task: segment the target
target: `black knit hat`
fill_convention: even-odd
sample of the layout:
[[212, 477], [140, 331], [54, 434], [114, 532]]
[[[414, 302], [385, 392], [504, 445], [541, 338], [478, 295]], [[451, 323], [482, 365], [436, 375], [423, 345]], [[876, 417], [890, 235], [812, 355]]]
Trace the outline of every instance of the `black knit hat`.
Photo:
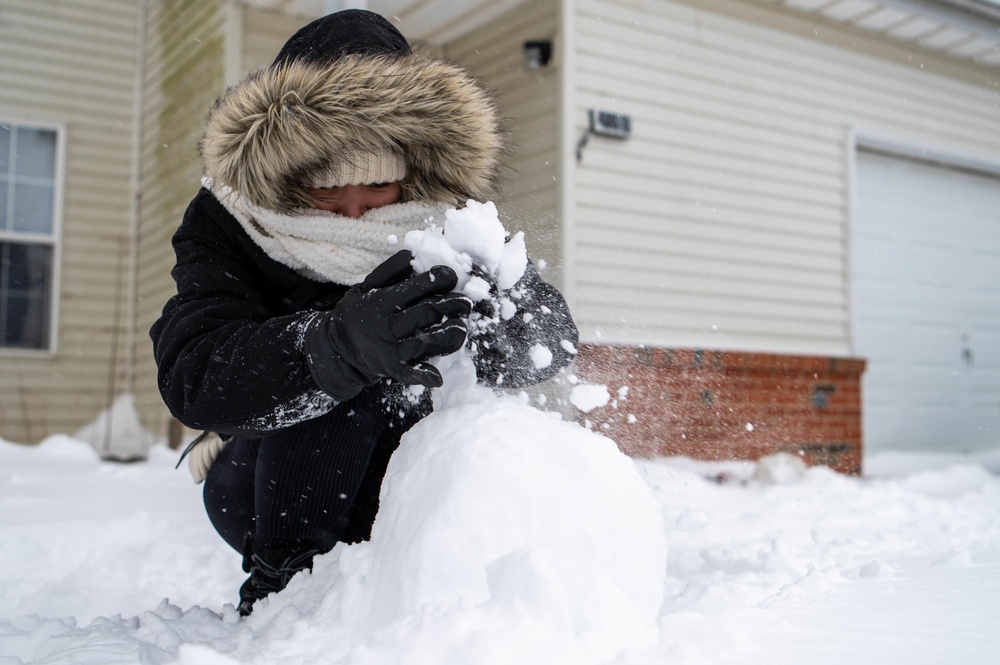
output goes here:
[[410, 46], [400, 32], [382, 16], [366, 10], [352, 9], [330, 14], [314, 21], [297, 31], [283, 46], [272, 64], [273, 67], [295, 60], [320, 65], [326, 65], [342, 56], [350, 54], [365, 55], [408, 55], [411, 51]]

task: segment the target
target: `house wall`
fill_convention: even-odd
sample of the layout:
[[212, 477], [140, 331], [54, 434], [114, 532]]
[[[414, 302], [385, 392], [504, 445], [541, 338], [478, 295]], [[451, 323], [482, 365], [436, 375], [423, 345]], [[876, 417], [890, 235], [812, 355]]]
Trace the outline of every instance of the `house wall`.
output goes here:
[[118, 295], [125, 292], [124, 270], [129, 236], [137, 3], [131, 0], [39, 2], [35, 0], [5, 0], [0, 6], [0, 117], [11, 121], [29, 120], [65, 126], [65, 162], [61, 243], [58, 290], [57, 345], [56, 354], [30, 357], [11, 351], [0, 351], [0, 438], [31, 444], [54, 432], [73, 432], [97, 415], [123, 383], [125, 358], [125, 309]]
[[545, 261], [544, 277], [555, 285], [562, 284], [563, 238], [559, 201], [561, 176], [559, 165], [559, 89], [562, 65], [556, 57], [549, 66], [534, 72], [527, 71], [523, 65], [523, 43], [528, 40], [558, 40], [558, 6], [556, 0], [542, 0], [523, 5], [483, 27], [446, 46], [445, 57], [464, 66], [495, 90], [510, 132], [513, 150], [506, 160], [505, 189], [496, 202], [506, 227], [513, 232], [524, 230], [529, 253], [534, 261]]
[[630, 115], [634, 134], [628, 141], [591, 137], [573, 171], [567, 254], [567, 289], [584, 341], [576, 368], [581, 380], [624, 390], [605, 407], [580, 416], [593, 427], [608, 432], [630, 454], [752, 459], [774, 452], [791, 452], [847, 472], [860, 473], [862, 444], [860, 387], [865, 360], [853, 357], [850, 269], [851, 182], [854, 132], [995, 162], [1000, 155], [1000, 70], [957, 61], [772, 6], [737, 0], [695, 2], [580, 0], [569, 10], [574, 65], [567, 106], [572, 133], [583, 136], [590, 107]]
[[281, 46], [307, 19], [248, 8], [230, 0], [192, 1], [184, 3], [156, 0], [151, 5], [148, 22], [147, 73], [146, 83], [140, 259], [139, 263], [138, 356], [136, 383], [137, 404], [146, 427], [158, 437], [176, 439], [181, 433], [164, 406], [156, 385], [156, 370], [147, 332], [176, 288], [169, 274], [175, 259], [170, 240], [180, 223], [187, 204], [199, 188], [202, 169], [197, 147], [210, 107], [228, 84], [233, 84], [249, 72], [269, 64]]
[[662, 0], [580, 0], [573, 11], [576, 68], [570, 119], [582, 135], [589, 107], [632, 115], [633, 137], [625, 142], [591, 137], [575, 170], [571, 291], [584, 338], [594, 341], [789, 353], [845, 355], [852, 351], [848, 264], [850, 133], [854, 129], [963, 154], [1000, 158], [1000, 71], [960, 63], [776, 8], [748, 2], [714, 0], [690, 5]]
[[181, 221], [185, 208], [200, 186], [201, 166], [196, 146], [208, 111], [225, 86], [226, 42], [233, 18], [232, 10], [224, 0], [150, 0], [146, 25], [146, 69], [143, 108], [140, 202], [135, 395], [144, 426], [158, 438], [166, 437], [170, 420], [156, 386], [156, 372], [148, 330], [175, 289], [169, 274], [175, 260], [170, 240]]
[[242, 31], [242, 43], [240, 47], [240, 68], [239, 77], [246, 73], [270, 65], [285, 42], [301, 27], [308, 23], [310, 19], [301, 17], [243, 7], [239, 12], [243, 22]]

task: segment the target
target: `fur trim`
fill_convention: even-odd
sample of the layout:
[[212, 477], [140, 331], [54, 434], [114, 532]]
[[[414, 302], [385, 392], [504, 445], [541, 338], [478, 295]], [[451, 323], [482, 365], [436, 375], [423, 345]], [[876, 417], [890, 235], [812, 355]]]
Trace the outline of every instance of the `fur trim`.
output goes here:
[[455, 205], [469, 199], [486, 200], [495, 197], [506, 140], [497, 105], [490, 94], [463, 69], [420, 53], [403, 55], [349, 55], [326, 67], [295, 60], [284, 66], [259, 70], [227, 90], [211, 110], [199, 147], [208, 178], [241, 194], [258, 207], [289, 214], [312, 206], [306, 185], [314, 173], [330, 170], [344, 155], [375, 148], [403, 154], [410, 170], [403, 183], [405, 200], [437, 201]]

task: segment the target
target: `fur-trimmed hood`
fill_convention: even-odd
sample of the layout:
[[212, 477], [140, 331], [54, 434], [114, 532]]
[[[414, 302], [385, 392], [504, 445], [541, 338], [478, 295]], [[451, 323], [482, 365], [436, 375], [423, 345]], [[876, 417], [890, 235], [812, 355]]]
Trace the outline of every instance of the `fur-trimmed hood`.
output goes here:
[[409, 170], [404, 185], [404, 199], [460, 204], [469, 198], [484, 200], [494, 197], [499, 182], [500, 159], [507, 145], [498, 107], [491, 94], [462, 68], [418, 52], [403, 54], [348, 54], [327, 65], [296, 60], [259, 70], [228, 89], [212, 108], [199, 146], [206, 177], [218, 186], [228, 187], [259, 207], [289, 214], [311, 206], [305, 187], [310, 175], [337, 163], [343, 153], [380, 147], [403, 155]]

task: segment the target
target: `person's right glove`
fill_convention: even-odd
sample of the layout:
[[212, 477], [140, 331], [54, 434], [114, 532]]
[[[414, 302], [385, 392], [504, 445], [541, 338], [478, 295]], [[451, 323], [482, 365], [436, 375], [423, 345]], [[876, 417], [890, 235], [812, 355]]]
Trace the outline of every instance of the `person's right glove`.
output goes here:
[[322, 390], [343, 402], [384, 377], [395, 379], [407, 385], [442, 386], [442, 377], [438, 370], [425, 361], [431, 357], [453, 353], [464, 346], [467, 334], [466, 319], [471, 311], [471, 300], [454, 292], [458, 281], [456, 273], [446, 266], [436, 266], [426, 273], [414, 275], [411, 267], [412, 253], [403, 249], [372, 271], [361, 284], [351, 288], [333, 310], [321, 314], [312, 321], [305, 331], [304, 347], [313, 379]]

